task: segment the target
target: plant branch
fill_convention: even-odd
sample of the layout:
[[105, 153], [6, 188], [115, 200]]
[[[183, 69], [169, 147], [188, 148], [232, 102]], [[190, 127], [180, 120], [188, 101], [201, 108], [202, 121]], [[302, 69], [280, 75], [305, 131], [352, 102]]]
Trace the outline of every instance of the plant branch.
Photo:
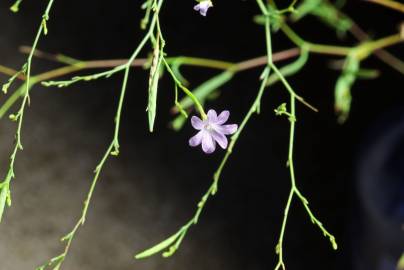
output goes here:
[[88, 194], [84, 202], [82, 213], [76, 224], [68, 234], [62, 238], [62, 241], [66, 241], [66, 244], [63, 253], [51, 259], [46, 263], [37, 269], [43, 270], [49, 267], [53, 267], [53, 269], [59, 269], [64, 261], [70, 249], [72, 242], [79, 227], [84, 225], [91, 200], [100, 175], [105, 163], [110, 155], [117, 156], [119, 153], [119, 136], [121, 116], [122, 112], [124, 99], [127, 87], [130, 68], [132, 63], [135, 59], [140, 51], [143, 47], [150, 36], [156, 24], [159, 12], [163, 2], [163, 0], [159, 0], [154, 12], [152, 21], [148, 32], [143, 40], [137, 47], [132, 55], [126, 63], [122, 65], [124, 68], [124, 72], [118, 104], [114, 121], [115, 123], [113, 138], [106, 151], [95, 169], [94, 174]]
[[300, 47], [305, 46], [310, 52], [324, 54], [328, 54], [346, 56], [350, 54], [354, 50], [360, 49], [366, 57], [375, 51], [379, 50], [383, 48], [391, 46], [404, 41], [403, 37], [399, 34], [391, 35], [377, 40], [365, 42], [354, 47], [347, 47], [327, 45], [312, 43], [304, 40], [295, 33], [287, 24], [282, 24], [281, 28], [285, 35], [295, 44]]
[[15, 79], [19, 77], [21, 73], [25, 73], [26, 82], [23, 88], [23, 99], [17, 114], [10, 115], [10, 119], [17, 122], [17, 128], [15, 138], [15, 143], [14, 148], [11, 153], [10, 158], [9, 168], [4, 180], [0, 184], [0, 222], [4, 211], [5, 205], [11, 206], [11, 199], [10, 184], [11, 180], [15, 177], [14, 170], [14, 165], [16, 158], [18, 150], [22, 150], [23, 148], [21, 140], [21, 132], [24, 114], [26, 105], [30, 103], [29, 93], [30, 89], [30, 82], [31, 68], [33, 55], [38, 44], [40, 38], [42, 34], [47, 35], [47, 30], [46, 23], [49, 18], [49, 14], [52, 6], [55, 0], [49, 0], [45, 11], [35, 37], [31, 51], [28, 57], [26, 62], [20, 71], [16, 72], [14, 76], [3, 86], [3, 91], [6, 92], [8, 87], [10, 86]]
[[404, 4], [396, 1], [388, 0], [363, 0], [365, 1], [384, 6], [388, 8], [393, 9], [402, 13], [404, 13]]
[[[180, 56], [164, 58], [168, 64], [181, 62], [182, 65], [224, 70], [231, 69], [235, 72], [239, 72], [265, 65], [267, 61], [267, 56], [263, 56], [235, 63], [194, 57], [187, 57]], [[113, 68], [124, 65], [130, 61], [127, 59], [112, 59], [108, 60], [100, 60], [82, 61], [78, 60], [74, 64], [54, 69], [31, 77], [30, 87], [32, 88], [37, 83], [57, 78], [66, 75], [88, 69], [109, 68]], [[0, 119], [4, 117], [4, 116], [12, 106], [24, 92], [24, 88], [20, 87], [7, 99], [0, 108]], [[276, 62], [289, 59], [299, 54], [300, 49], [296, 48], [292, 48], [283, 51], [277, 52], [273, 54], [273, 61]], [[58, 54], [52, 54], [36, 50], [35, 56], [52, 61], [60, 62], [60, 58], [67, 59], [74, 59], [70, 57]], [[131, 67], [143, 67], [148, 61], [148, 59], [136, 59], [131, 63]], [[0, 73], [4, 73], [10, 75], [14, 75], [18, 72], [8, 67], [0, 66]], [[18, 74], [17, 78], [23, 81], [27, 78], [22, 74]], [[23, 52], [27, 51], [31, 47], [23, 47]]]

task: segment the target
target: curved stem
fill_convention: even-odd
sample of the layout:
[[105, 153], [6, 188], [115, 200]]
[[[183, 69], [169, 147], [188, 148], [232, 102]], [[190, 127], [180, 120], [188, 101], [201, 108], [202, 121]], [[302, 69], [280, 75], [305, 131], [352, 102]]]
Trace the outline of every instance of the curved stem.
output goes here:
[[[182, 65], [191, 66], [202, 67], [223, 70], [231, 69], [235, 72], [240, 72], [261, 66], [267, 64], [267, 56], [263, 56], [235, 63], [193, 57], [172, 57], [164, 58], [168, 64], [176, 63], [180, 58]], [[30, 87], [32, 87], [39, 82], [41, 82], [86, 69], [92, 69], [114, 67], [125, 65], [128, 61], [128, 59], [113, 59], [111, 60], [102, 60], [80, 61], [76, 62], [72, 65], [54, 69], [31, 77]], [[14, 103], [23, 95], [25, 84], [24, 87], [19, 87], [3, 104], [0, 108], [0, 120], [6, 114]], [[299, 48], [293, 48], [278, 52], [273, 53], [273, 61], [275, 62], [291, 58], [299, 54], [300, 50]], [[147, 63], [148, 59], [136, 59], [131, 63], [131, 67], [140, 67]], [[0, 66], [0, 73], [13, 74], [17, 74], [17, 72], [7, 67]], [[48, 60], [56, 60], [62, 56], [60, 55], [53, 55], [39, 51], [40, 55], [46, 54]], [[24, 81], [27, 78], [21, 74], [17, 78]], [[65, 55], [64, 58], [68, 58]]]
[[[16, 73], [8, 82], [6, 87], [10, 86], [10, 85], [22, 72], [26, 72], [26, 83], [22, 86], [23, 95], [23, 99], [19, 109], [16, 115], [11, 115], [10, 117], [12, 121], [17, 121], [17, 128], [15, 138], [15, 143], [14, 148], [11, 153], [10, 158], [9, 168], [6, 174], [5, 178], [1, 183], [1, 194], [4, 199], [0, 200], [0, 222], [5, 206], [6, 201], [9, 207], [11, 204], [11, 199], [10, 184], [11, 180], [15, 177], [14, 172], [14, 166], [16, 157], [18, 150], [22, 150], [23, 148], [21, 141], [21, 132], [24, 113], [26, 105], [29, 104], [29, 92], [31, 88], [30, 77], [32, 60], [34, 52], [37, 46], [42, 33], [46, 35], [47, 33], [46, 23], [49, 18], [49, 13], [53, 4], [54, 0], [49, 0], [45, 11], [42, 17], [42, 20], [36, 34], [32, 47], [31, 51], [28, 57], [26, 62], [23, 66], [21, 70]], [[6, 195], [4, 198], [4, 194]], [[3, 90], [4, 92], [4, 85]]]
[[388, 0], [364, 0], [366, 1], [377, 4], [384, 6], [388, 8], [393, 9], [400, 12], [404, 13], [404, 4], [396, 1]]
[[163, 56], [163, 58], [162, 60], [165, 65], [165, 66], [176, 84], [187, 96], [191, 98], [195, 105], [202, 118], [203, 119], [207, 119], [207, 116], [203, 108], [203, 107], [199, 101], [192, 92], [183, 85], [177, 78], [167, 62]]
[[317, 44], [305, 41], [300, 37], [285, 23], [281, 26], [281, 29], [286, 36], [296, 45], [300, 47], [305, 46], [306, 46], [309, 51], [315, 53], [326, 54], [337, 55], [341, 55], [345, 56], [348, 55], [351, 49], [350, 47], [346, 47], [329, 45]]
[[340, 55], [345, 56], [349, 55], [353, 50], [360, 50], [362, 58], [365, 58], [372, 53], [383, 48], [391, 46], [404, 41], [404, 39], [400, 33], [392, 35], [376, 40], [363, 43], [355, 47], [347, 47], [327, 45], [312, 43], [304, 40], [295, 33], [287, 24], [283, 24], [281, 27], [282, 30], [289, 39], [298, 46], [301, 47], [305, 46], [310, 52], [324, 54]]
[[[145, 42], [141, 42], [136, 49], [126, 64], [125, 64], [120, 67], [124, 67], [124, 77], [122, 83], [118, 104], [114, 121], [115, 123], [113, 138], [108, 147], [94, 171], [94, 176], [92, 180], [91, 185], [86, 197], [82, 211], [82, 214], [73, 228], [67, 235], [62, 238], [62, 241], [66, 241], [66, 244], [63, 253], [53, 258], [38, 269], [42, 270], [51, 265], [55, 269], [59, 269], [64, 261], [70, 249], [72, 242], [79, 227], [84, 225], [91, 200], [101, 172], [109, 156], [111, 155], [115, 156], [119, 154], [119, 139], [120, 123], [124, 99], [127, 87], [130, 68], [132, 63], [135, 59], [142, 48], [145, 44]], [[159, 11], [164, 0], [159, 0], [156, 8], [153, 17], [150, 27], [154, 29], [157, 19]], [[152, 32], [150, 29], [143, 40], [147, 40], [146, 37], [150, 37]]]

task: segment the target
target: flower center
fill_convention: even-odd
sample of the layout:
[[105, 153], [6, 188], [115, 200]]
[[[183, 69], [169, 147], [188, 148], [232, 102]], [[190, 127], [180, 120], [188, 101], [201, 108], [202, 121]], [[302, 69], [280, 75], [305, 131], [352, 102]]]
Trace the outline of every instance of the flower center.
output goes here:
[[208, 131], [212, 131], [213, 129], [213, 128], [208, 122], [206, 125], [205, 123], [204, 129]]

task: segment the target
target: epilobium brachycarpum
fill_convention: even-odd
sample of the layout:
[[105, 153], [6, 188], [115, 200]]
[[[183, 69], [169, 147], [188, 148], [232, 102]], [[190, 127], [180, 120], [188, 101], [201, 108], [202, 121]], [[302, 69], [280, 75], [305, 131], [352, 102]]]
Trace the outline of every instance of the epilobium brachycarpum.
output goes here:
[[[231, 29], [236, 29], [237, 40], [231, 40], [231, 35], [223, 35], [223, 30], [215, 27], [219, 21], [206, 22], [195, 32], [197, 36], [203, 36], [199, 30], [209, 31], [210, 37], [199, 49], [208, 55], [214, 51], [218, 55], [228, 55], [227, 48], [238, 42], [240, 38], [252, 40], [242, 49], [245, 56], [248, 48], [254, 53], [262, 52], [252, 58], [236, 63], [223, 58], [215, 59], [196, 57], [168, 55], [165, 50], [166, 40], [173, 40], [170, 31], [163, 33], [165, 21], [160, 25], [160, 11], [166, 8], [162, 0], [145, 0], [141, 7], [145, 12], [140, 24], [143, 38], [126, 58], [112, 61], [80, 61], [41, 52], [37, 49], [40, 40], [48, 33], [48, 19], [56, 19], [60, 16], [50, 17], [54, 0], [47, 0], [48, 4], [42, 16], [38, 18], [38, 30], [31, 47], [22, 49], [29, 54], [25, 63], [18, 70], [0, 65], [0, 72], [10, 76], [1, 89], [6, 95], [8, 89], [14, 92], [0, 105], [0, 118], [9, 115], [10, 120], [17, 122], [14, 145], [8, 160], [9, 165], [4, 178], [0, 180], [0, 221], [5, 209], [11, 205], [11, 188], [15, 175], [14, 170], [17, 155], [23, 147], [22, 137], [23, 121], [29, 104], [31, 89], [40, 82], [47, 87], [66, 87], [76, 83], [106, 78], [119, 73], [123, 73], [114, 120], [113, 137], [95, 167], [92, 183], [86, 197], [82, 213], [73, 229], [63, 238], [64, 246], [61, 253], [37, 269], [59, 269], [67, 256], [79, 227], [84, 224], [96, 185], [103, 172], [104, 165], [111, 157], [120, 154], [120, 133], [127, 86], [130, 81], [130, 74], [135, 67], [146, 67], [149, 71], [148, 105], [149, 125], [152, 129], [158, 108], [157, 101], [167, 102], [159, 93], [161, 75], [166, 71], [175, 84], [175, 113], [180, 113], [171, 124], [178, 131], [186, 121], [189, 111], [195, 110], [202, 116], [192, 118], [191, 122], [198, 132], [189, 142], [192, 147], [200, 145], [205, 153], [215, 152], [217, 142], [226, 151], [212, 178], [212, 183], [198, 201], [194, 215], [175, 233], [158, 244], [137, 255], [136, 259], [145, 258], [159, 253], [168, 258], [178, 249], [188, 230], [197, 224], [207, 200], [217, 192], [223, 169], [228, 167], [227, 163], [237, 140], [254, 115], [267, 111], [271, 103], [261, 107], [263, 99], [275, 83], [283, 83], [281, 88], [289, 97], [289, 102], [279, 101], [282, 105], [275, 109], [276, 115], [284, 117], [289, 126], [287, 165], [290, 175], [290, 187], [276, 249], [277, 259], [276, 270], [285, 269], [284, 255], [285, 233], [292, 204], [296, 199], [300, 201], [312, 222], [330, 242], [333, 249], [338, 247], [334, 237], [314, 215], [306, 197], [300, 192], [294, 166], [295, 130], [304, 120], [297, 107], [298, 102], [317, 112], [299, 93], [305, 94], [308, 86], [302, 85], [297, 93], [294, 89], [294, 82], [288, 78], [305, 67], [311, 54], [322, 54], [342, 58], [334, 64], [341, 74], [335, 85], [335, 103], [340, 122], [347, 121], [352, 104], [350, 100], [361, 78], [371, 79], [378, 76], [378, 70], [366, 69], [366, 59], [373, 54], [404, 75], [404, 64], [400, 60], [382, 49], [403, 42], [402, 30], [380, 36], [377, 40], [369, 38], [354, 21], [340, 10], [344, 2], [353, 6], [355, 1], [339, 1], [315, 0], [317, 5], [312, 5], [313, 0], [289, 1], [282, 4], [279, 10], [274, 1], [235, 1], [231, 13], [227, 7], [215, 11], [223, 15], [216, 18], [232, 22]], [[224, 125], [230, 112], [222, 112], [218, 116], [214, 110], [207, 115], [204, 108], [204, 104], [212, 104], [214, 99], [219, 98], [224, 102], [220, 93], [222, 86], [231, 81], [243, 70], [262, 68], [260, 80], [254, 77], [251, 83], [257, 82], [256, 96], [239, 125]], [[293, 23], [303, 20], [306, 15], [315, 16], [328, 26], [323, 31], [333, 30], [341, 37], [349, 32], [358, 39], [358, 44], [351, 45], [351, 41], [338, 40], [338, 44], [322, 43], [320, 34], [316, 44], [294, 31]], [[37, 74], [31, 72], [32, 64], [36, 57], [59, 62], [63, 67]], [[243, 25], [248, 25], [252, 16], [262, 31], [262, 45], [255, 47], [255, 35]], [[197, 86], [193, 80], [198, 76], [197, 69], [209, 69], [221, 72]], [[206, 16], [213, 0], [194, 0], [190, 3], [201, 16]], [[197, 13], [185, 5], [186, 12], [192, 15], [186, 24], [178, 17], [179, 25], [186, 27], [180, 31], [195, 30], [196, 25], [192, 20], [199, 20]], [[280, 48], [284, 47], [278, 38], [272, 39], [272, 35], [282, 35], [295, 47], [273, 53], [272, 40]], [[182, 75], [181, 69], [187, 65], [195, 71], [188, 82]], [[17, 13], [20, 0], [15, 0], [11, 9]], [[247, 8], [247, 2], [257, 2], [255, 10]], [[75, 76], [61, 80], [56, 79], [77, 72], [82, 72]], [[84, 72], [94, 68], [105, 68], [100, 72]], [[10, 114], [14, 104], [20, 100], [20, 106]], [[13, 83], [21, 80], [21, 85], [13, 90]], [[236, 22], [243, 17], [249, 17], [245, 22]], [[228, 143], [226, 136], [233, 133], [232, 139]], [[236, 50], [233, 59], [241, 57]], [[313, 87], [323, 83], [315, 80]], [[239, 95], [235, 90], [227, 95]], [[284, 64], [277, 62], [294, 59]], [[189, 36], [190, 44], [196, 42]], [[0, 7], [0, 19], [4, 18]], [[179, 36], [175, 28], [173, 36]], [[343, 105], [341, 111], [341, 90]], [[151, 52], [152, 58], [146, 57]], [[166, 12], [171, 13], [168, 6]], [[237, 17], [231, 19], [232, 14]]]

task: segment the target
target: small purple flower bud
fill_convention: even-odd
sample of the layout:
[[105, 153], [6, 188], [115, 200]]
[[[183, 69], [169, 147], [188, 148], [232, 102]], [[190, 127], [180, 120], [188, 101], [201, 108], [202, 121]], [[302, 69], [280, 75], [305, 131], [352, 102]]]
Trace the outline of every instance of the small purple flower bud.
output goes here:
[[208, 111], [207, 115], [207, 119], [203, 120], [196, 116], [192, 116], [191, 121], [192, 126], [197, 130], [199, 130], [199, 132], [189, 140], [189, 146], [195, 147], [202, 144], [202, 149], [205, 153], [209, 154], [214, 152], [216, 148], [216, 143], [218, 143], [221, 148], [226, 149], [228, 145], [228, 141], [225, 135], [230, 135], [236, 132], [238, 127], [237, 124], [222, 125], [229, 119], [230, 112], [226, 110], [217, 115], [216, 111], [212, 109]]
[[208, 9], [213, 6], [212, 2], [209, 0], [203, 0], [199, 2], [200, 3], [194, 6], [194, 10], [199, 11], [202, 16], [206, 16], [207, 14]]

